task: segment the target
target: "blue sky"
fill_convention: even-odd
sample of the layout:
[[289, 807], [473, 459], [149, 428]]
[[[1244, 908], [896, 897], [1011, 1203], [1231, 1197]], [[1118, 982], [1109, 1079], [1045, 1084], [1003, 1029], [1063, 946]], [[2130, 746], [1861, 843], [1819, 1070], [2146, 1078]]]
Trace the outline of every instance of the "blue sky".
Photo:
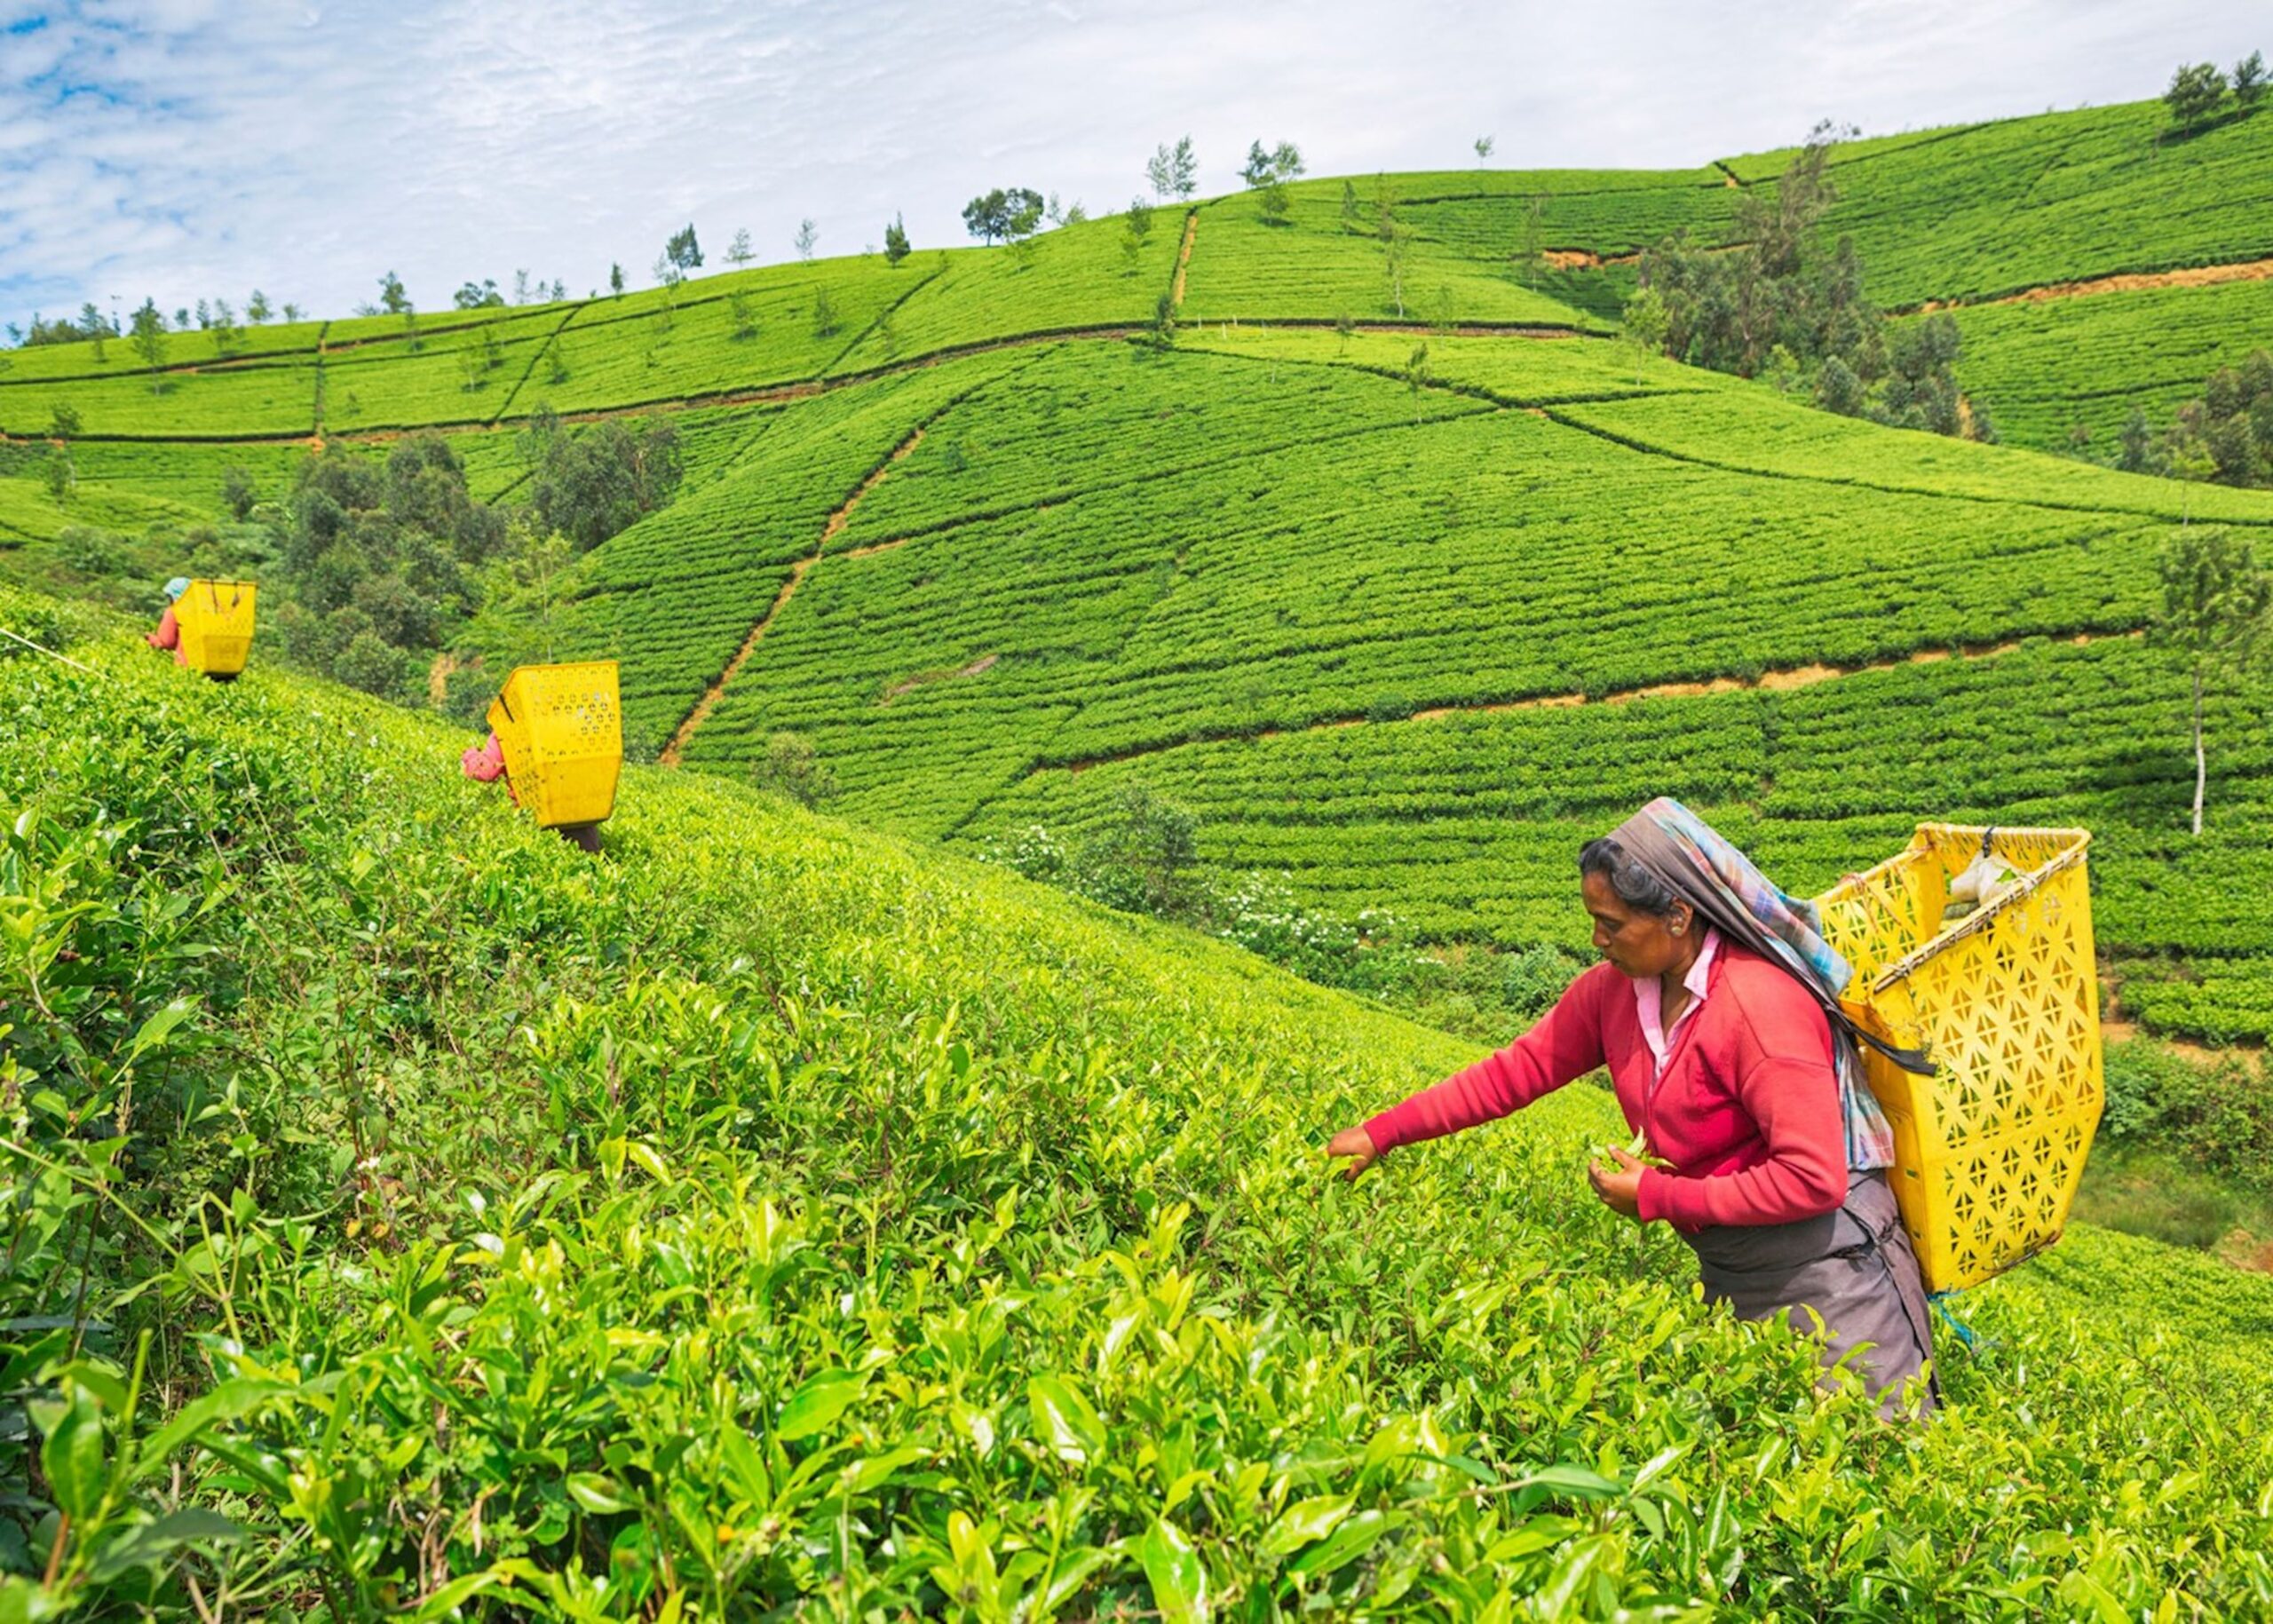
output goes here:
[[2273, 13], [2259, 0], [2152, 6], [2123, 0], [1778, 0], [1724, 8], [1667, 0], [1576, 5], [1410, 0], [1393, 5], [1055, 0], [772, 0], [753, 4], [507, 0], [459, 5], [234, 0], [93, 0], [61, 6], [0, 0], [0, 322], [155, 296], [163, 309], [261, 289], [320, 314], [344, 314], [396, 268], [422, 309], [443, 305], [461, 281], [527, 272], [580, 294], [603, 284], [614, 260], [641, 286], [666, 234], [691, 218], [714, 263], [737, 226], [750, 229], [761, 259], [787, 259], [799, 219], [817, 221], [822, 255], [872, 247], [896, 210], [919, 247], [962, 242], [961, 203], [990, 185], [1027, 185], [1101, 210], [1126, 203], [1156, 142], [1192, 133], [1207, 192], [1228, 189], [1249, 139], [1297, 141], [1314, 175], [1459, 164], [1487, 132], [1503, 167], [1672, 165], [1794, 142], [1823, 115], [1878, 131], [2155, 95], [2177, 61], [2273, 51]]

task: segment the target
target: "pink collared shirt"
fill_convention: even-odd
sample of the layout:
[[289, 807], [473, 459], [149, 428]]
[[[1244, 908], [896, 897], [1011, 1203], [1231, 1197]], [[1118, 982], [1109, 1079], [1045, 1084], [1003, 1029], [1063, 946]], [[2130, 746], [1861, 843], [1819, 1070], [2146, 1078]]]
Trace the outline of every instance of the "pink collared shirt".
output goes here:
[[1662, 1077], [1673, 1039], [1699, 1011], [1708, 994], [1710, 972], [1722, 941], [1716, 928], [1708, 928], [1697, 957], [1682, 982], [1691, 999], [1668, 1032], [1664, 1029], [1661, 1018], [1663, 994], [1659, 978], [1649, 977], [1631, 979], [1643, 1037], [1653, 1059], [1651, 1089]]

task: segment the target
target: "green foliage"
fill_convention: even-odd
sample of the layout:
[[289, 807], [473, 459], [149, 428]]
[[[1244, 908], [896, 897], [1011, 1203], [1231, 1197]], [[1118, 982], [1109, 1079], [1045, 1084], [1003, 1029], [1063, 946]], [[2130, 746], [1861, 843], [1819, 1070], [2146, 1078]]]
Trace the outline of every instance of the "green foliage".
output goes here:
[[773, 734], [767, 741], [765, 752], [754, 767], [753, 780], [756, 787], [785, 796], [809, 809], [834, 801], [839, 792], [836, 776], [828, 764], [820, 760], [811, 741], [796, 733], [785, 732]]
[[666, 419], [614, 418], [577, 429], [565, 428], [550, 412], [540, 412], [522, 432], [523, 458], [530, 469], [527, 503], [538, 528], [565, 535], [578, 551], [587, 551], [670, 503], [685, 474], [676, 427]]
[[2173, 123], [2184, 131], [2191, 131], [2215, 113], [2223, 101], [2229, 86], [2224, 74], [2210, 63], [2201, 63], [2176, 67], [2163, 98]]
[[997, 188], [971, 199], [962, 212], [969, 234], [990, 245], [999, 240], [1016, 243], [1032, 235], [1041, 224], [1044, 203], [1040, 193], [1026, 187]]
[[905, 228], [902, 217], [896, 215], [892, 222], [888, 225], [884, 233], [884, 253], [888, 264], [894, 267], [898, 266], [908, 257], [912, 250]]
[[[46, 1572], [43, 1507], [131, 1462], [107, 1520], [67, 1604], [189, 1616], [188, 1578], [251, 1612], [504, 1610], [557, 1619], [762, 1612], [832, 1593], [860, 1613], [1228, 1612], [1622, 1614], [1833, 1612], [1858, 1595], [1913, 1617], [2174, 1610], [2245, 1614], [2273, 1575], [2261, 1497], [2270, 1422], [2256, 1338], [2273, 1307], [2263, 1281], [2088, 1227], [1963, 1305], [1988, 1353], [1946, 1360], [1951, 1412], [1929, 1430], [1885, 1427], [1851, 1382], [1818, 1392], [1812, 1350], [1699, 1304], [1687, 1252], [1604, 1214], [1575, 1170], [1611, 1109], [1575, 1089], [1496, 1129], [1401, 1156], [1354, 1188], [1321, 1178], [1319, 1132], [1453, 1068], [1475, 1052], [1305, 986], [1228, 949], [1085, 909], [939, 854], [849, 832], [699, 776], [633, 769], [597, 863], [456, 776], [458, 733], [257, 669], [229, 689], [193, 681], [129, 644], [88, 652], [100, 676], [32, 660], [0, 669], [0, 799], [61, 833], [5, 873], [9, 914], [74, 950], [44, 961], [110, 988], [65, 1018], [89, 1053], [122, 1066], [141, 1028], [116, 1013], [198, 1000], [141, 1058], [129, 1139], [55, 1141], [123, 1169], [110, 1193], [140, 1221], [45, 1230], [60, 1183], [7, 1145], [25, 1238], [12, 1311], [52, 1318], [80, 1284], [52, 1264], [92, 1232], [91, 1316], [128, 1328], [163, 1315], [131, 1446], [128, 1360], [96, 1351], [48, 1374], [25, 1453], [48, 1454], [14, 1572]], [[178, 915], [109, 923], [118, 908], [178, 899]]]

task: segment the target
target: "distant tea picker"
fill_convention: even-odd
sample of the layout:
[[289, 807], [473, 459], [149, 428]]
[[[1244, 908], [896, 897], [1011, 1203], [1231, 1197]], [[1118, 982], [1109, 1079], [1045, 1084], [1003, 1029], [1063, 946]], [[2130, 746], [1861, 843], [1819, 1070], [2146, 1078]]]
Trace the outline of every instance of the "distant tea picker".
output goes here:
[[1677, 802], [1661, 798], [1579, 853], [1582, 896], [1604, 962], [1579, 976], [1547, 1016], [1513, 1045], [1331, 1139], [1328, 1155], [1351, 1159], [1350, 1176], [1395, 1149], [1498, 1120], [1604, 1066], [1635, 1140], [1633, 1151], [1613, 1148], [1588, 1169], [1594, 1193], [1612, 1210], [1641, 1222], [1667, 1221], [1697, 1254], [1707, 1297], [1753, 1320], [1786, 1311], [1802, 1331], [1821, 1320], [1826, 1363], [1850, 1358], [1886, 1414], [1936, 1406], [1928, 1295], [1886, 1171], [1896, 1161], [1894, 1136], [1863, 1074], [1862, 1045], [1916, 1073], [1933, 1069], [1921, 1053], [1893, 1048], [1859, 1027], [1840, 1003], [1849, 967], [1823, 939], [1815, 907], [1774, 887], [1745, 855]]
[[513, 802], [529, 811], [540, 827], [552, 828], [587, 852], [600, 851], [599, 826], [613, 812], [622, 754], [617, 666], [613, 661], [520, 667], [512, 671], [488, 710], [489, 732], [482, 744], [466, 749], [460, 759], [464, 776], [487, 784], [503, 777]]

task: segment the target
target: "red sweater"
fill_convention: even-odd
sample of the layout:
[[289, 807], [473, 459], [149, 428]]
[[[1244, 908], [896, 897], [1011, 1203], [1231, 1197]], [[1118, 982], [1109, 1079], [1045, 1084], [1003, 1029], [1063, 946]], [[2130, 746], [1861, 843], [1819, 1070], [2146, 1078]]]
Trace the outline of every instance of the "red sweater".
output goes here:
[[1753, 952], [1724, 940], [1709, 973], [1707, 996], [1674, 1035], [1662, 1081], [1649, 1099], [1652, 1058], [1642, 1031], [1632, 982], [1606, 962], [1579, 976], [1548, 1015], [1515, 1043], [1369, 1121], [1365, 1127], [1378, 1151], [1453, 1133], [1509, 1114], [1557, 1088], [1606, 1064], [1629, 1128], [1647, 1126], [1650, 1148], [1674, 1168], [1644, 1171], [1639, 1184], [1639, 1215], [1692, 1230], [1715, 1224], [1761, 1225], [1808, 1218], [1836, 1209], [1846, 1195], [1845, 1146], [1829, 1024], [1820, 1009], [1793, 978]]

